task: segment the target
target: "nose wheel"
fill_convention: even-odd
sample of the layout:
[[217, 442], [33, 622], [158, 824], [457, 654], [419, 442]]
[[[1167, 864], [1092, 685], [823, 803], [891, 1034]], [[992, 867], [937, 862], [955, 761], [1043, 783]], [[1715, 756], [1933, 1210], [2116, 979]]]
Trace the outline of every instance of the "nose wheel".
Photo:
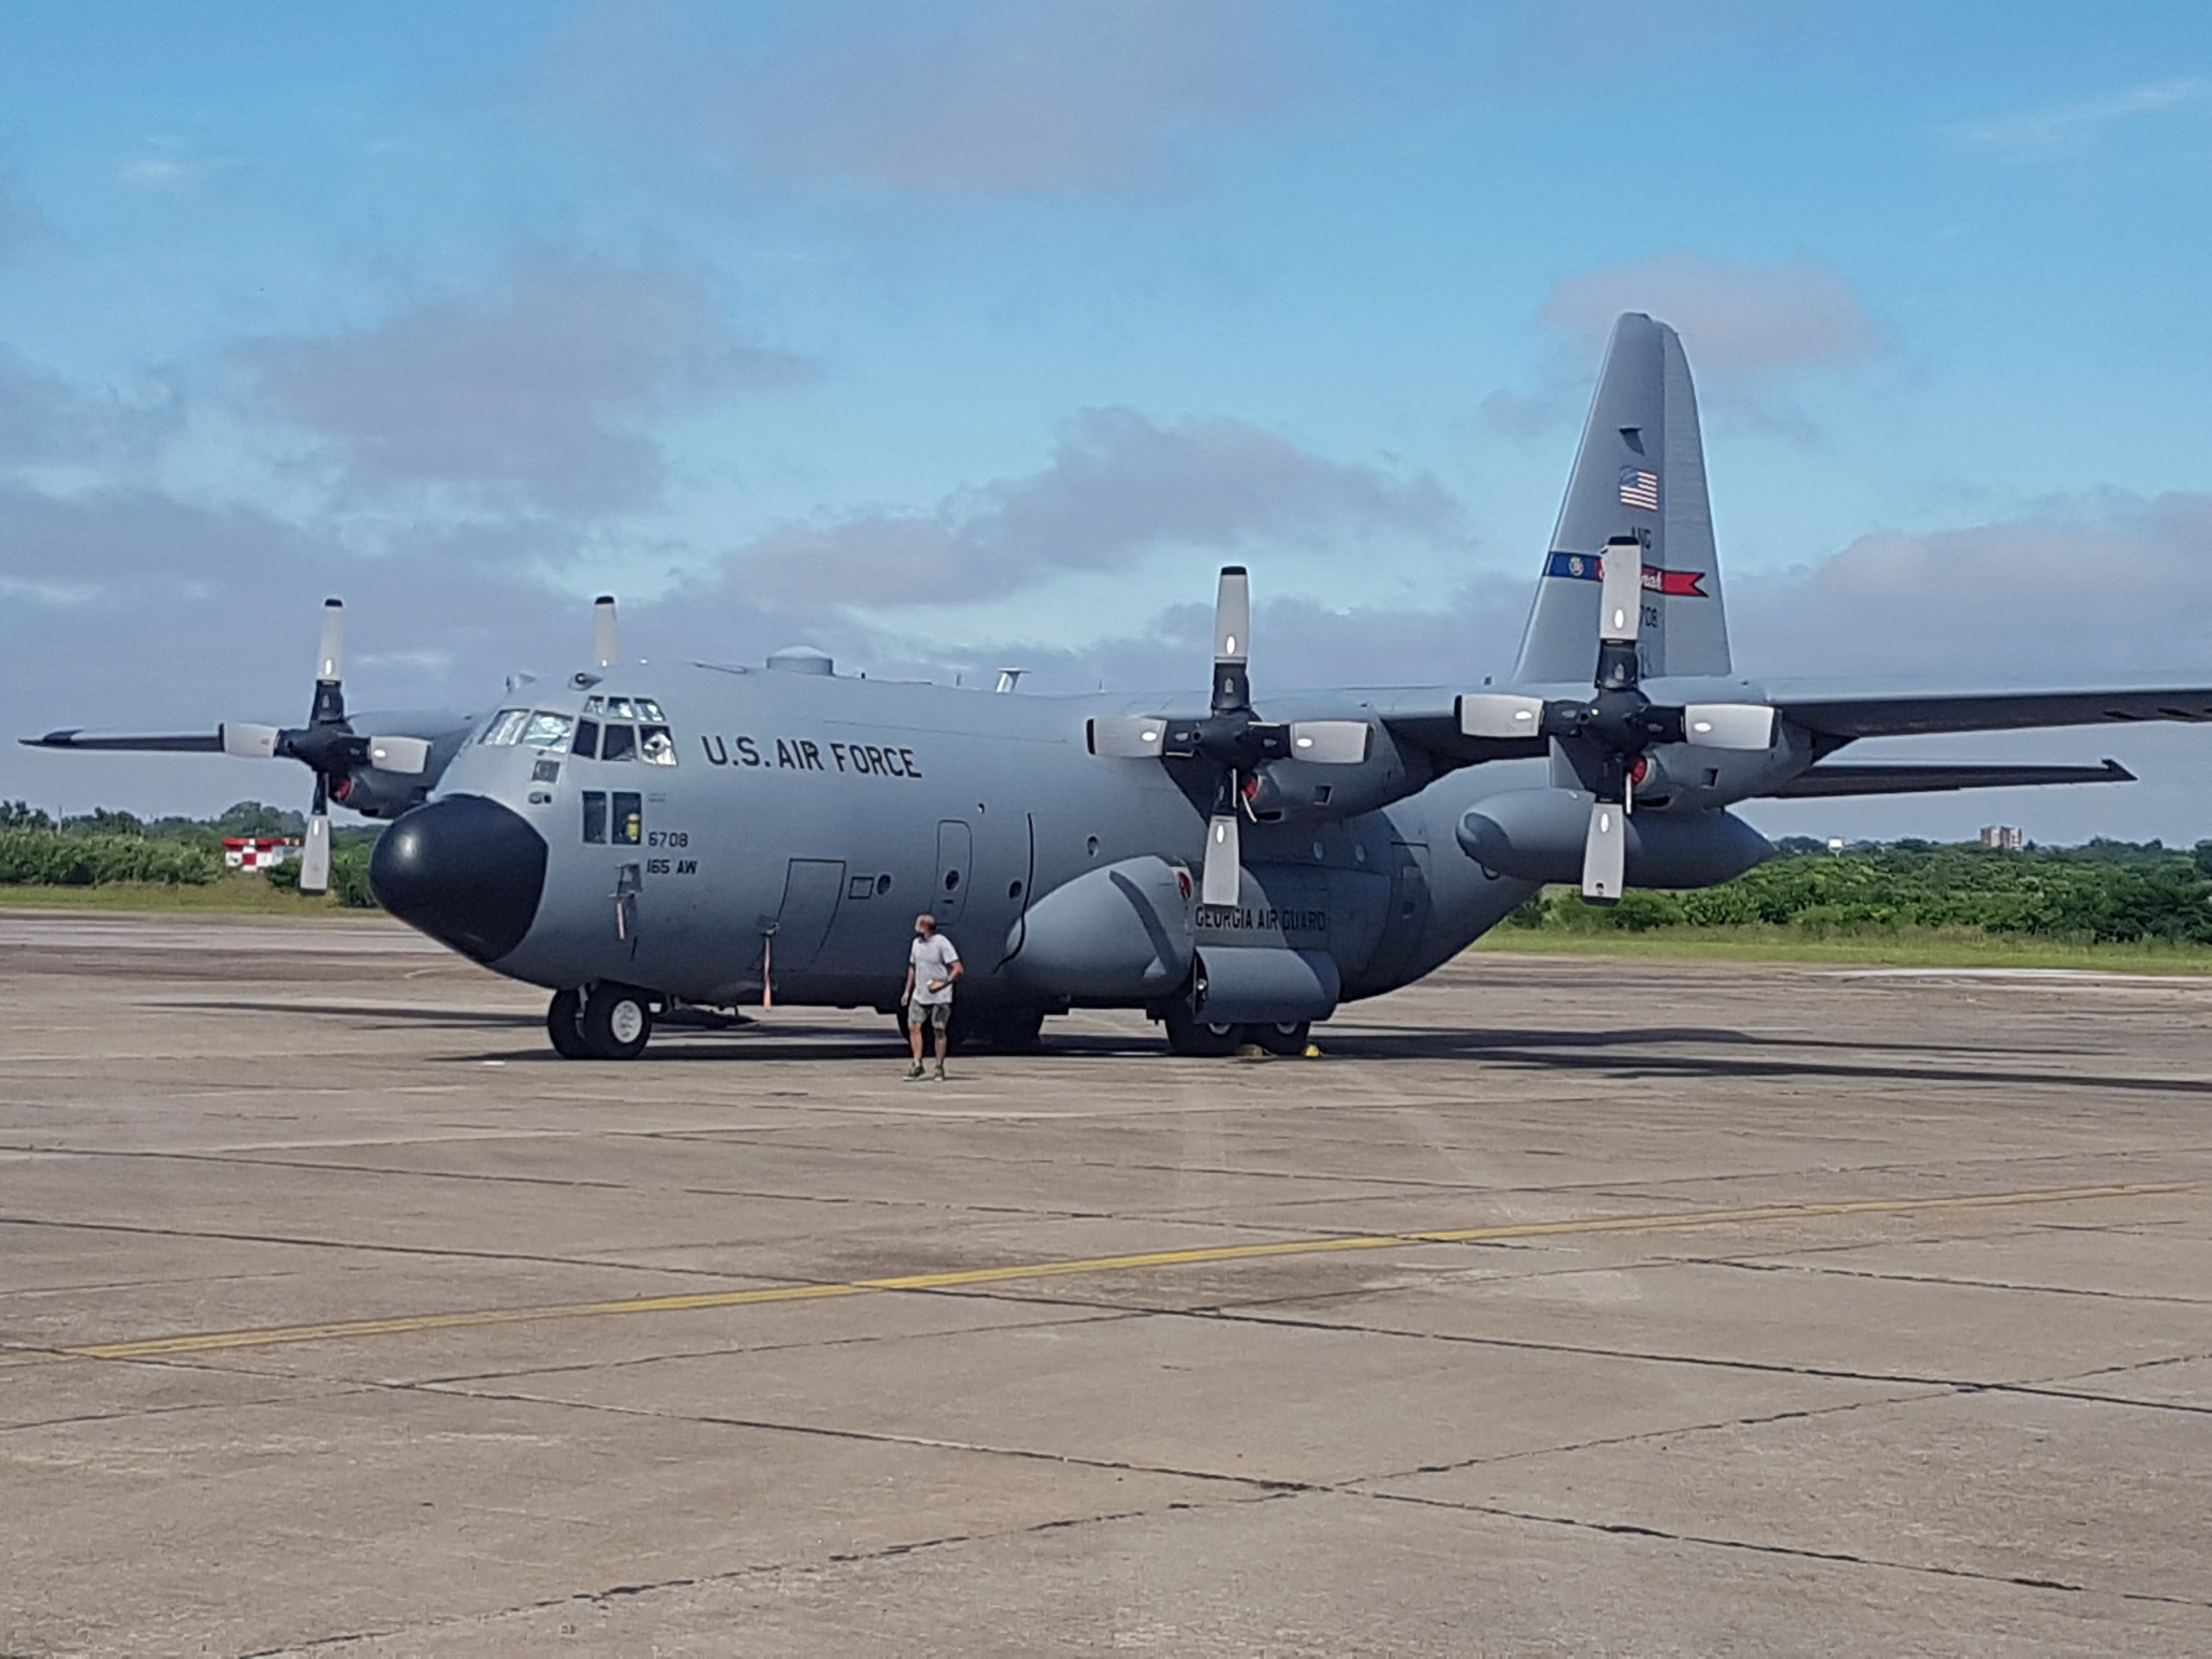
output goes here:
[[584, 990], [571, 988], [556, 993], [546, 1016], [549, 1035], [556, 1052], [565, 1058], [632, 1059], [642, 1052], [650, 1040], [653, 1022], [651, 994], [632, 987], [602, 982]]

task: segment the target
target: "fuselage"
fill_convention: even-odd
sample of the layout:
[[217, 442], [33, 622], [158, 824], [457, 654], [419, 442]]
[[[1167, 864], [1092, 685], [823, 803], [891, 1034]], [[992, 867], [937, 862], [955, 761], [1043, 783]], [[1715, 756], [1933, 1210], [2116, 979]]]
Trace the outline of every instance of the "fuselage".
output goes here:
[[[969, 1002], [1141, 1002], [1139, 995], [1057, 994], [1020, 972], [1025, 917], [1043, 898], [1093, 872], [1147, 856], [1195, 868], [1203, 855], [1205, 802], [1192, 782], [1158, 761], [1102, 759], [1087, 752], [1085, 722], [1093, 715], [1141, 712], [1163, 700], [1141, 696], [1044, 697], [802, 672], [646, 663], [524, 689], [480, 725], [443, 773], [433, 800], [475, 797], [505, 806], [544, 842], [544, 879], [525, 931], [488, 963], [505, 975], [556, 989], [607, 980], [636, 984], [689, 1001], [723, 1007], [759, 999], [767, 981], [778, 1001], [889, 1007], [896, 1004], [914, 915], [931, 911], [963, 952]], [[1350, 815], [1298, 810], [1246, 830], [1244, 887], [1238, 905], [1196, 910], [1198, 948], [1285, 946], [1332, 957], [1347, 999], [1408, 983], [1454, 954], [1529, 896], [1530, 885], [1487, 874], [1452, 842], [1457, 817], [1481, 795], [1542, 781], [1541, 763], [1497, 765], [1427, 782], [1391, 772], [1408, 764], [1389, 750], [1372, 762], [1374, 785], [1415, 791], [1379, 809]]]

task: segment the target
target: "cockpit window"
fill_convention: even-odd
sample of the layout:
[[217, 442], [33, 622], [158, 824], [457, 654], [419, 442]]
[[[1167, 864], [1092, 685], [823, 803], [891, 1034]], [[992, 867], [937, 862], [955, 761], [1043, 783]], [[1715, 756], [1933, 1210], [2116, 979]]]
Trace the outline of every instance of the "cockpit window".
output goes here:
[[577, 756], [588, 758], [596, 757], [600, 728], [595, 721], [586, 717], [578, 721], [576, 727], [571, 752]]
[[641, 698], [634, 700], [640, 721], [665, 724], [666, 719], [658, 704], [653, 700]]
[[498, 713], [487, 725], [479, 741], [482, 744], [491, 746], [512, 746], [519, 740], [530, 719], [530, 711], [524, 709], [503, 709]]
[[606, 711], [608, 718], [617, 720], [632, 720], [636, 717], [631, 699], [611, 696], [606, 699]]
[[641, 759], [650, 764], [670, 766], [677, 765], [677, 754], [669, 728], [664, 725], [646, 725], [639, 728], [639, 752]]
[[574, 722], [569, 715], [539, 709], [531, 715], [521, 737], [522, 744], [535, 748], [547, 750], [563, 748], [568, 744]]
[[626, 725], [608, 725], [602, 728], [600, 759], [603, 760], [630, 760], [636, 757], [636, 728]]
[[582, 713], [588, 716], [597, 716], [604, 712], [604, 698], [598, 696], [591, 696], [585, 700]]

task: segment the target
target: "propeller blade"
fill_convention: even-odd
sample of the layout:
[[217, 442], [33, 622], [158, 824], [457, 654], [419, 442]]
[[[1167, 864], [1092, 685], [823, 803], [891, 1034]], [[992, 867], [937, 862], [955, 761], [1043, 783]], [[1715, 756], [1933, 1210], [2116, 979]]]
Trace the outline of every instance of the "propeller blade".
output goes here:
[[328, 892], [330, 858], [330, 823], [327, 812], [327, 786], [321, 775], [318, 772], [302, 858], [300, 892], [315, 896]]
[[613, 665], [620, 659], [619, 633], [615, 598], [610, 594], [601, 594], [594, 602], [592, 651], [594, 664], [602, 668]]
[[223, 753], [221, 733], [168, 735], [134, 735], [88, 734], [81, 728], [65, 728], [48, 733], [41, 737], [18, 739], [22, 746], [74, 750], [160, 753]]
[[1631, 538], [1607, 542], [1601, 562], [1600, 639], [1610, 643], [1633, 644], [1639, 638], [1643, 597], [1642, 544]]
[[1368, 759], [1372, 730], [1364, 721], [1317, 720], [1290, 722], [1289, 739], [1292, 759], [1322, 764], [1341, 765], [1361, 764]]
[[309, 716], [310, 727], [343, 726], [346, 718], [341, 683], [345, 656], [345, 628], [343, 603], [335, 597], [325, 601], [317, 662], [316, 678]]
[[1243, 566], [1230, 566], [1221, 569], [1217, 594], [1215, 633], [1215, 656], [1217, 663], [1248, 664], [1249, 658], [1250, 604], [1249, 574]]
[[1158, 758], [1163, 753], [1167, 724], [1163, 718], [1142, 716], [1139, 717], [1096, 717], [1087, 721], [1087, 741], [1090, 753], [1096, 756], [1138, 759]]
[[1618, 902], [1624, 887], [1626, 810], [1623, 804], [1593, 801], [1586, 842], [1581, 892], [1586, 899], [1605, 904]]
[[1217, 592], [1214, 637], [1215, 656], [1211, 709], [1217, 715], [1250, 709], [1249, 664], [1250, 621], [1249, 578], [1244, 566], [1228, 566], [1221, 569]]
[[343, 679], [345, 649], [344, 611], [341, 600], [333, 597], [326, 600], [318, 654], [317, 681], [327, 683], [336, 683]]
[[1233, 906], [1239, 902], [1242, 878], [1239, 823], [1236, 812], [1216, 814], [1210, 822], [1200, 886], [1200, 903], [1206, 906]]
[[418, 738], [372, 736], [367, 740], [369, 759], [372, 765], [380, 769], [404, 774], [418, 774], [426, 769], [431, 749], [430, 741]]
[[1717, 749], [1764, 751], [1773, 742], [1776, 709], [1763, 704], [1700, 703], [1686, 705], [1683, 710], [1685, 739], [1691, 744]]
[[242, 723], [224, 722], [219, 728], [221, 751], [227, 755], [241, 758], [273, 758], [280, 734], [279, 728], [271, 726]]
[[1463, 735], [1473, 738], [1505, 740], [1533, 738], [1540, 734], [1546, 702], [1541, 698], [1501, 693], [1465, 694], [1459, 698], [1459, 723]]

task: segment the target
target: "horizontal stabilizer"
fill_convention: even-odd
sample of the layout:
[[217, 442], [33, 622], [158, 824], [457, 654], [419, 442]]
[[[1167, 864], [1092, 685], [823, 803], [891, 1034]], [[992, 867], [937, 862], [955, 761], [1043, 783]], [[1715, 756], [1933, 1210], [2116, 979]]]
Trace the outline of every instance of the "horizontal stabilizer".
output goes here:
[[1916, 765], [1818, 765], [1768, 792], [1770, 798], [1785, 798], [1948, 791], [1961, 790], [2135, 781], [2134, 775], [2113, 760], [2106, 760], [2101, 766], [1935, 764]]
[[1768, 697], [1791, 723], [1821, 735], [1840, 739], [2032, 728], [2113, 722], [2177, 721], [2190, 723], [2212, 722], [2212, 687], [1991, 692], [1936, 692], [1922, 695], [1873, 694], [1840, 690], [1834, 696], [1803, 683], [1769, 682]]

